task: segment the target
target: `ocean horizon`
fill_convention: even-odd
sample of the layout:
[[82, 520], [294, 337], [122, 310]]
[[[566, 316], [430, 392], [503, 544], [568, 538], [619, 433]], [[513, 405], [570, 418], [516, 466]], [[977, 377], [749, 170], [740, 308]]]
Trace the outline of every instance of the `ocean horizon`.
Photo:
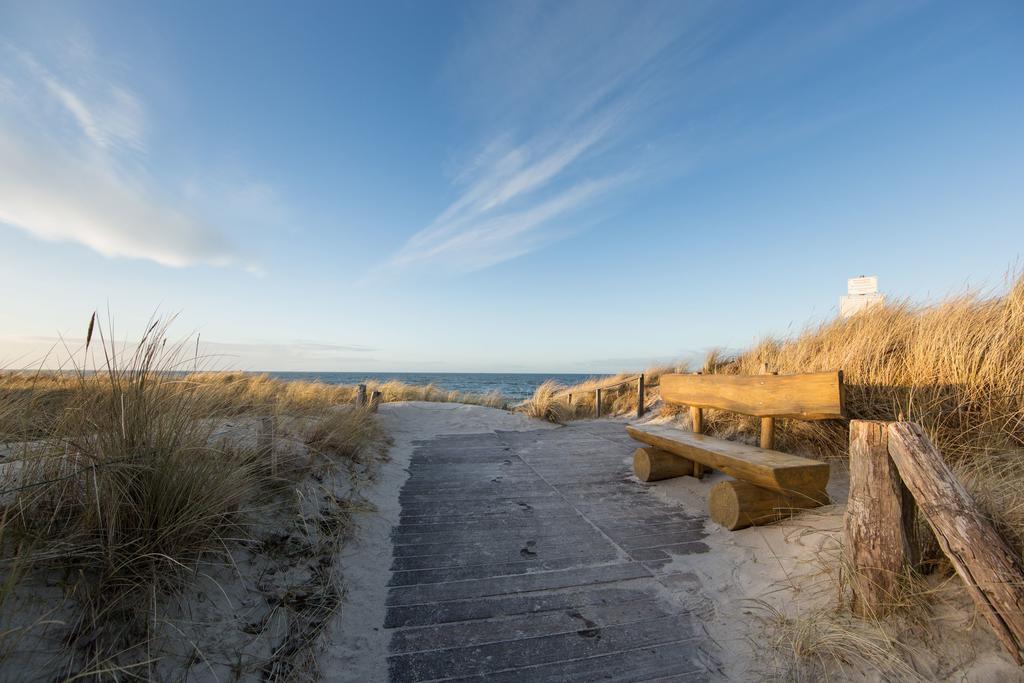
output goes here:
[[331, 372], [271, 371], [258, 373], [286, 381], [317, 381], [322, 383], [351, 385], [368, 382], [382, 382], [393, 380], [416, 386], [434, 385], [445, 390], [476, 394], [498, 393], [511, 400], [522, 400], [530, 397], [543, 382], [553, 380], [565, 385], [577, 384], [591, 378], [612, 376], [605, 373], [463, 373], [441, 372]]

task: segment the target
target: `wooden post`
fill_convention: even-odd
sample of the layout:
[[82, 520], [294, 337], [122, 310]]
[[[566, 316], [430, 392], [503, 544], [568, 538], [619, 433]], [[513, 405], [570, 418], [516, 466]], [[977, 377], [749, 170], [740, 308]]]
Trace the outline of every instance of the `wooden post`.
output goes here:
[[[760, 433], [759, 444], [762, 449], [772, 450], [774, 447], [775, 417], [762, 417], [760, 421]], [[761, 374], [766, 374], [777, 375], [778, 373], [769, 371], [768, 363], [764, 363]]]
[[379, 390], [374, 390], [371, 395], [370, 402], [370, 411], [376, 413], [378, 409], [382, 394]]
[[267, 457], [271, 455], [273, 451], [273, 442], [275, 427], [275, 420], [273, 416], [264, 416], [260, 418], [258, 433], [258, 450], [263, 457]]
[[[694, 433], [703, 433], [703, 417], [702, 408], [691, 406], [689, 409], [692, 429]], [[694, 462], [693, 476], [697, 478], [702, 478], [705, 470], [704, 465]]]
[[968, 591], [1004, 646], [1018, 664], [1022, 663], [1021, 650], [1024, 645], [1024, 570], [1018, 558], [953, 474], [919, 425], [907, 422], [896, 422], [888, 426], [888, 447], [890, 455], [905, 484], [914, 497], [921, 513], [932, 529], [941, 548], [966, 584]]
[[595, 417], [600, 418], [601, 416], [601, 406], [602, 392], [601, 388], [596, 389], [595, 404]]
[[703, 408], [691, 406], [689, 409], [692, 429], [693, 433], [703, 433], [702, 409]]
[[774, 433], [775, 417], [762, 417], [760, 420], [760, 447], [771, 451], [774, 447]]
[[912, 563], [912, 521], [913, 501], [903, 486], [898, 472], [889, 454], [888, 423], [854, 419], [850, 424], [850, 444], [849, 455], [850, 477], [849, 497], [844, 519], [844, 552], [847, 565], [850, 569], [853, 593], [852, 610], [860, 616], [881, 616], [893, 605], [898, 580]]
[[367, 399], [367, 388], [365, 384], [359, 384], [357, 387], [357, 405], [361, 407], [366, 405]]
[[276, 430], [276, 416], [272, 415], [261, 417], [258, 428], [257, 437], [257, 449], [260, 457], [269, 460], [271, 472], [275, 475], [277, 474], [276, 459], [274, 449], [274, 437]]
[[640, 373], [638, 380], [638, 395], [637, 414], [637, 418], [641, 418], [645, 411], [644, 405], [645, 401], [645, 381], [644, 374]]

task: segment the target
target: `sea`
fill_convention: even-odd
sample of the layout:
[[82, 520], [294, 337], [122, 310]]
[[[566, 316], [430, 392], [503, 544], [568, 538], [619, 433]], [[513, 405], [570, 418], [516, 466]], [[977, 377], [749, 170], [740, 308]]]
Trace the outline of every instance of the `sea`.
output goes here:
[[362, 383], [395, 380], [412, 385], [434, 385], [445, 390], [477, 394], [496, 392], [509, 399], [517, 401], [529, 398], [537, 387], [547, 380], [553, 380], [567, 386], [579, 383], [588, 379], [609, 376], [600, 374], [503, 373], [445, 373], [377, 372], [267, 372], [269, 376], [283, 380], [304, 381], [318, 381], [323, 383], [352, 385]]

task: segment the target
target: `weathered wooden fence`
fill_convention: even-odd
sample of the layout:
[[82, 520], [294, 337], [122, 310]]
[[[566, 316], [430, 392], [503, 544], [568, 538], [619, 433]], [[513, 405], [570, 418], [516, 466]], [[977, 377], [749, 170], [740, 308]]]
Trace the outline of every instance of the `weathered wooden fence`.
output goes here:
[[850, 431], [850, 491], [844, 523], [844, 552], [852, 573], [853, 610], [860, 615], [880, 615], [892, 606], [901, 578], [917, 566], [914, 520], [916, 508], [934, 533], [940, 547], [966, 585], [968, 591], [1001, 642], [1018, 663], [1022, 662], [1021, 651], [1024, 647], [1024, 570], [1020, 561], [949, 468], [920, 426], [909, 422], [885, 422], [853, 420]]
[[373, 390], [368, 399], [367, 392], [367, 386], [364, 384], [357, 384], [356, 404], [361, 407], [369, 405], [371, 412], [377, 412], [381, 400], [382, 394], [379, 390]]
[[[637, 384], [637, 408], [636, 415], [638, 418], [643, 416], [645, 412], [645, 375], [642, 373], [613, 384], [603, 385], [595, 389], [595, 417], [600, 418], [602, 414], [602, 408], [603, 392], [635, 381]], [[571, 404], [571, 393], [568, 398]]]

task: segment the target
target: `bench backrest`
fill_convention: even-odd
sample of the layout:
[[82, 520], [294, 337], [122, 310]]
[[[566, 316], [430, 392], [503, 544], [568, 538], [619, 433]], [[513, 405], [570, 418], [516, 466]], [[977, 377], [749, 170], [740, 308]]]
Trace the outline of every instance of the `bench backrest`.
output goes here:
[[729, 375], [667, 374], [660, 377], [660, 392], [663, 401], [696, 407], [718, 409], [759, 417], [795, 418], [805, 420], [835, 419], [844, 417], [842, 370], [793, 375]]

